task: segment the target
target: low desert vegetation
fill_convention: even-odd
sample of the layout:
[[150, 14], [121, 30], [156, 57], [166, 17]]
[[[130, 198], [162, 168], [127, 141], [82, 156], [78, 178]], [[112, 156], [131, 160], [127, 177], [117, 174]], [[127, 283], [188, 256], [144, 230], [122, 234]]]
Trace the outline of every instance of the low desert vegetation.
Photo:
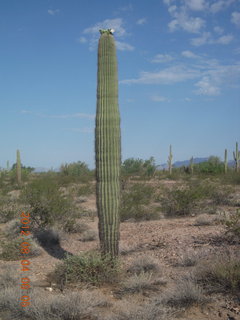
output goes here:
[[[122, 165], [122, 187], [121, 220], [128, 233], [121, 239], [119, 260], [103, 259], [98, 251], [84, 251], [90, 248], [97, 249], [96, 209], [88, 206], [88, 201], [93, 203], [95, 192], [94, 172], [90, 170], [82, 163], [63, 165], [60, 172], [51, 172], [38, 174], [30, 173], [20, 188], [4, 174], [0, 179], [1, 190], [0, 194], [1, 222], [2, 226], [0, 260], [5, 263], [22, 259], [19, 247], [22, 241], [18, 240], [20, 227], [19, 212], [28, 210], [33, 218], [31, 222], [32, 234], [27, 238], [31, 246], [30, 260], [48, 254], [58, 259], [55, 266], [45, 279], [52, 285], [53, 292], [47, 292], [42, 288], [33, 287], [30, 293], [34, 301], [27, 315], [15, 302], [20, 293], [18, 287], [19, 273], [0, 275], [0, 310], [9, 310], [11, 319], [56, 320], [64, 319], [68, 320], [89, 319], [110, 320], [140, 319], [145, 320], [174, 319], [178, 311], [201, 307], [209, 302], [214, 294], [239, 297], [240, 279], [239, 254], [222, 253], [224, 245], [234, 247], [239, 244], [240, 236], [239, 225], [240, 217], [239, 206], [240, 202], [238, 174], [230, 169], [226, 175], [222, 170], [222, 165], [210, 159], [213, 164], [194, 165], [194, 172], [184, 169], [173, 168], [171, 176], [167, 171], [157, 171], [154, 160], [129, 159]], [[188, 237], [187, 228], [192, 228], [189, 237], [192, 245], [172, 253], [167, 239], [162, 239], [162, 229], [152, 233], [151, 245], [144, 242], [145, 234], [139, 234], [139, 238], [129, 240], [129, 230], [143, 227], [150, 235], [154, 228], [155, 220], [161, 220], [165, 223], [183, 223], [185, 227], [185, 236]], [[69, 238], [76, 242], [72, 249], [67, 249], [65, 240]], [[216, 239], [210, 235], [215, 227], [219, 231]], [[74, 251], [78, 244], [83, 252], [79, 255]], [[194, 239], [194, 231], [203, 235], [200, 239]], [[166, 243], [163, 247], [157, 245], [158, 241]], [[123, 301], [128, 307], [121, 308]], [[219, 169], [214, 170], [214, 162]], [[175, 218], [170, 221], [163, 218]], [[155, 221], [160, 226], [162, 221]], [[186, 279], [186, 274], [192, 275]]]
[[145, 220], [150, 220], [159, 218], [158, 214], [155, 207], [151, 207], [152, 202], [155, 200], [155, 191], [153, 187], [149, 185], [140, 183], [137, 183], [132, 185], [125, 189], [122, 195], [122, 200], [121, 204], [120, 213], [121, 221], [125, 221], [131, 219], [136, 221]]
[[33, 228], [40, 228], [54, 225], [57, 221], [60, 225], [67, 217], [76, 215], [77, 211], [75, 207], [72, 199], [68, 196], [61, 194], [58, 184], [47, 177], [43, 177], [45, 178], [40, 178], [33, 181], [25, 187], [22, 191], [21, 198], [24, 203], [29, 206], [29, 210], [31, 211], [31, 219]]
[[163, 303], [174, 308], [188, 308], [194, 305], [199, 306], [209, 301], [204, 294], [202, 288], [195, 283], [192, 279], [186, 278], [188, 279], [183, 279], [179, 280], [175, 287], [167, 292], [166, 292], [164, 297], [162, 299], [162, 303]]
[[[0, 260], [11, 261], [19, 260], [23, 259], [25, 252], [27, 253], [29, 258], [35, 257], [41, 255], [42, 251], [40, 246], [32, 239], [27, 239], [26, 242], [23, 242], [22, 238], [16, 238], [18, 239], [13, 239], [5, 241], [1, 243], [1, 247]], [[27, 242], [25, 246], [22, 244], [26, 243]]]
[[48, 276], [51, 280], [59, 285], [75, 284], [80, 285], [82, 284], [99, 285], [105, 283], [109, 283], [116, 282], [120, 271], [120, 267], [118, 261], [114, 261], [109, 257], [102, 258], [100, 254], [94, 251], [84, 253], [78, 256], [69, 256], [65, 259], [58, 265], [53, 273]]
[[132, 274], [136, 274], [138, 275], [141, 273], [151, 272], [152, 273], [160, 272], [160, 267], [159, 269], [158, 261], [150, 256], [149, 256], [143, 255], [145, 256], [140, 257], [132, 262], [131, 266], [129, 267], [127, 271]]
[[128, 278], [123, 282], [121, 286], [120, 293], [123, 294], [129, 293], [130, 294], [142, 292], [144, 290], [151, 290], [154, 288], [153, 284], [152, 273], [146, 272], [140, 272], [142, 273], [132, 275], [132, 276]]
[[226, 251], [222, 254], [216, 254], [211, 256], [207, 259], [202, 260], [199, 264], [195, 270], [194, 274], [194, 278], [201, 284], [210, 292], [221, 292], [227, 294], [240, 294], [240, 258], [239, 253], [235, 253], [230, 251]]

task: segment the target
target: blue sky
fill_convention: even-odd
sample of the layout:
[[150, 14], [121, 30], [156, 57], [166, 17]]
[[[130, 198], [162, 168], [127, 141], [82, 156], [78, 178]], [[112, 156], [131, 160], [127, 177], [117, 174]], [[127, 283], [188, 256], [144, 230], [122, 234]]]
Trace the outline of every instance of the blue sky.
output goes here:
[[65, 162], [84, 161], [92, 168], [94, 164], [94, 120], [96, 104], [97, 45], [100, 28], [113, 28], [117, 47], [119, 78], [119, 103], [121, 115], [122, 143], [122, 160], [131, 157], [146, 159], [154, 155], [157, 164], [166, 162], [170, 144], [172, 144], [174, 160], [185, 160], [194, 157], [204, 157], [215, 155], [223, 158], [224, 148], [228, 148], [230, 160], [235, 149], [235, 142], [240, 140], [239, 122], [240, 116], [240, 0], [137, 0], [133, 1], [65, 0], [10, 0], [0, 2], [0, 67], [1, 149], [0, 166], [5, 167], [8, 159], [11, 165], [15, 162], [16, 149], [20, 149], [22, 164], [37, 167], [57, 167]]

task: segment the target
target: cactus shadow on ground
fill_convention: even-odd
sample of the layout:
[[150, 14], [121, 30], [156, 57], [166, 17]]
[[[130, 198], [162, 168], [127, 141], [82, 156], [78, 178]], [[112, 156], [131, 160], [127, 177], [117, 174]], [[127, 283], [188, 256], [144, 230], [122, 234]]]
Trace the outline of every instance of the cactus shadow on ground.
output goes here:
[[62, 260], [68, 255], [68, 256], [72, 256], [73, 254], [66, 250], [61, 247], [59, 234], [55, 231], [50, 229], [51, 230], [47, 230], [44, 229], [37, 231], [34, 232], [34, 236], [37, 240], [40, 246], [51, 256], [57, 259]]

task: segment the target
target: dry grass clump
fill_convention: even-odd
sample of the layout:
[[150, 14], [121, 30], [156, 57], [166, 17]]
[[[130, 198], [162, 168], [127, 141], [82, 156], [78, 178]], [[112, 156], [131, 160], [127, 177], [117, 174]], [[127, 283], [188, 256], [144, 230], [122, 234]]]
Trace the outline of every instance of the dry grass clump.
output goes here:
[[201, 288], [195, 283], [194, 283], [192, 279], [186, 278], [188, 279], [183, 279], [179, 281], [174, 289], [168, 291], [161, 301], [165, 304], [171, 307], [178, 308], [186, 308], [190, 307], [194, 305], [201, 305], [207, 302], [207, 298], [205, 297]]
[[59, 294], [55, 295], [46, 293], [46, 291], [40, 290], [35, 288], [28, 291], [28, 294], [31, 298], [31, 305], [24, 309], [20, 304], [20, 297], [22, 293], [19, 284], [19, 275], [16, 274], [16, 268], [11, 267], [5, 272], [0, 275], [0, 310], [3, 311], [8, 310], [11, 315], [11, 319], [21, 320], [25, 319], [34, 320], [76, 320], [85, 319], [92, 320], [99, 319], [98, 314], [98, 309], [102, 307], [107, 307], [109, 304], [104, 296], [98, 292], [94, 291], [84, 290], [80, 292], [72, 292], [65, 295]]
[[17, 273], [17, 268], [12, 266], [8, 266], [7, 268], [1, 268], [4, 270], [0, 270], [0, 290], [5, 289], [11, 287], [19, 286], [19, 276]]
[[84, 232], [81, 237], [81, 241], [85, 242], [89, 241], [93, 241], [97, 240], [97, 236], [98, 236], [96, 231], [92, 230], [88, 230]]
[[15, 288], [6, 289], [3, 295], [1, 292], [0, 306], [2, 310], [9, 310], [14, 319], [21, 320], [26, 318], [32, 320], [75, 320], [86, 319], [93, 320], [98, 319], [98, 308], [108, 306], [107, 300], [99, 293], [86, 290], [79, 292], [72, 292], [65, 295], [46, 295], [46, 292], [34, 289], [29, 295], [31, 296], [31, 303], [29, 307], [23, 308], [19, 303], [20, 292]]
[[21, 225], [20, 219], [15, 218], [17, 219], [12, 219], [12, 220], [7, 222], [4, 228], [4, 233], [7, 238], [11, 239], [15, 238], [20, 235], [21, 228], [22, 224]]
[[203, 254], [203, 252], [196, 252], [195, 250], [191, 249], [186, 249], [188, 250], [184, 251], [180, 257], [179, 261], [176, 264], [176, 266], [187, 267], [195, 266], [200, 260], [202, 258]]
[[199, 215], [196, 219], [194, 223], [194, 226], [209, 226], [213, 224], [214, 220], [213, 218], [208, 216], [209, 215], [203, 214], [201, 215]]
[[158, 272], [159, 270], [159, 266], [156, 260], [154, 259], [150, 256], [143, 256], [133, 261], [131, 266], [129, 267], [127, 271], [133, 274], [135, 274], [139, 275], [140, 273], [153, 272]]
[[76, 221], [76, 220], [77, 219], [71, 218], [67, 220], [63, 227], [63, 230], [69, 233], [82, 233], [88, 230], [89, 228], [89, 226], [87, 224]]
[[200, 264], [197, 267], [194, 273], [194, 276], [198, 282], [202, 283], [210, 292], [214, 292], [235, 293], [240, 294], [240, 256], [230, 251], [227, 251], [222, 254], [214, 255], [210, 259], [206, 260], [202, 260]]
[[161, 305], [157, 305], [154, 303], [145, 304], [140, 306], [129, 302], [127, 301], [122, 301], [122, 302], [118, 304], [115, 308], [114, 313], [108, 318], [105, 320], [168, 320], [172, 319], [168, 312], [168, 311], [165, 307]]
[[157, 287], [154, 287], [154, 283], [152, 279], [152, 274], [147, 272], [142, 272], [139, 274], [135, 274], [129, 278], [124, 281], [121, 286], [120, 292], [121, 294], [132, 293], [138, 293], [144, 290], [153, 290]]

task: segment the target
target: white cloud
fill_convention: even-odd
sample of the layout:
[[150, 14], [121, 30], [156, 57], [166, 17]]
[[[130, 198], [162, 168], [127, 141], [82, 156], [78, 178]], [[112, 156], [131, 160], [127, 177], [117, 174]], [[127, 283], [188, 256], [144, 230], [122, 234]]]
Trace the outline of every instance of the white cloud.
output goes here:
[[142, 18], [138, 20], [137, 20], [136, 24], [141, 25], [146, 24], [147, 20], [146, 18]]
[[163, 2], [167, 5], [172, 5], [170, 4], [176, 0], [163, 0]]
[[59, 13], [61, 11], [59, 9], [55, 9], [55, 10], [50, 9], [46, 12], [48, 12], [48, 14], [53, 16]]
[[186, 6], [190, 9], [194, 11], [201, 11], [206, 9], [207, 7], [207, 2], [206, 4], [205, 0], [184, 0]]
[[180, 54], [183, 54], [181, 55], [187, 58], [193, 58], [194, 59], [199, 58], [199, 56], [188, 50], [187, 50], [185, 51], [184, 51]]
[[200, 46], [205, 44], [208, 43], [211, 38], [211, 33], [209, 32], [204, 32], [200, 37], [194, 38], [191, 40], [191, 44], [195, 46]]
[[219, 34], [222, 34], [224, 31], [224, 29], [218, 26], [215, 26], [214, 29], [215, 32]]
[[192, 68], [189, 68], [185, 66], [181, 65], [177, 65], [157, 72], [141, 72], [139, 77], [135, 79], [132, 79], [122, 80], [121, 83], [128, 84], [172, 84], [196, 78], [198, 75], [198, 71]]
[[199, 46], [207, 44], [217, 44], [226, 45], [230, 43], [235, 38], [230, 34], [226, 35], [222, 35], [222, 36], [216, 39], [213, 38], [210, 32], [205, 32], [199, 37], [191, 39], [191, 44], [194, 46]]
[[233, 23], [238, 27], [240, 27], [240, 12], [234, 12], [232, 13], [231, 22]]
[[215, 14], [216, 13], [227, 8], [228, 7], [234, 2], [236, 1], [234, 0], [218, 0], [216, 1], [212, 4], [210, 6], [210, 11]]
[[169, 62], [175, 59], [170, 55], [168, 54], [157, 54], [151, 61], [151, 62], [156, 63], [164, 63]]
[[[144, 71], [140, 73], [138, 77], [121, 81], [122, 84], [134, 84], [173, 85], [177, 83], [189, 82], [197, 88], [194, 92], [199, 95], [212, 96], [220, 95], [223, 88], [239, 86], [240, 78], [240, 63], [237, 63], [229, 65], [222, 65], [215, 59], [210, 60], [200, 56], [195, 55], [192, 51], [184, 51], [180, 54], [188, 59], [185, 64], [177, 64], [159, 71], [153, 72], [148, 72]], [[156, 95], [151, 99], [159, 102], [166, 101], [164, 97]], [[196, 60], [192, 60], [189, 58], [197, 58], [197, 64]]]
[[174, 18], [168, 25], [169, 29], [172, 32], [181, 29], [190, 33], [199, 33], [201, 29], [205, 26], [205, 22], [202, 18], [198, 17], [191, 17], [187, 12], [186, 7], [182, 7], [178, 8], [174, 5], [174, 6], [169, 7], [169, 11], [170, 15]]
[[86, 43], [87, 41], [87, 39], [85, 37], [81, 37], [76, 40], [80, 43]]
[[151, 100], [155, 102], [168, 102], [171, 101], [167, 98], [163, 96], [157, 95], [153, 95], [152, 97], [151, 95]]
[[221, 89], [224, 85], [224, 87], [229, 86], [235, 86], [235, 84], [239, 82], [240, 78], [240, 64], [230, 65], [222, 65], [216, 64], [215, 66], [213, 65], [203, 71], [201, 80], [199, 81], [194, 85], [198, 87], [198, 89], [196, 93], [201, 95], [216, 96], [220, 94], [221, 93]]
[[235, 38], [231, 35], [226, 35], [222, 36], [214, 41], [214, 39], [212, 43], [221, 44], [226, 45], [230, 43]]
[[200, 95], [215, 96], [219, 95], [220, 93], [220, 88], [216, 86], [215, 86], [211, 83], [211, 79], [210, 78], [206, 76], [207, 77], [203, 77], [200, 81], [195, 84], [196, 87], [198, 87], [198, 90], [196, 90], [196, 93]]
[[114, 29], [115, 31], [115, 35], [119, 37], [122, 37], [126, 35], [126, 31], [124, 27], [123, 26], [123, 21], [121, 18], [118, 18], [114, 19], [107, 19], [101, 22], [96, 23], [94, 26], [87, 28], [82, 32], [85, 34], [99, 34], [99, 30], [102, 29]]
[[127, 43], [118, 41], [114, 41], [116, 42], [116, 46], [118, 50], [123, 51], [133, 51], [134, 49], [135, 48], [131, 45]]

